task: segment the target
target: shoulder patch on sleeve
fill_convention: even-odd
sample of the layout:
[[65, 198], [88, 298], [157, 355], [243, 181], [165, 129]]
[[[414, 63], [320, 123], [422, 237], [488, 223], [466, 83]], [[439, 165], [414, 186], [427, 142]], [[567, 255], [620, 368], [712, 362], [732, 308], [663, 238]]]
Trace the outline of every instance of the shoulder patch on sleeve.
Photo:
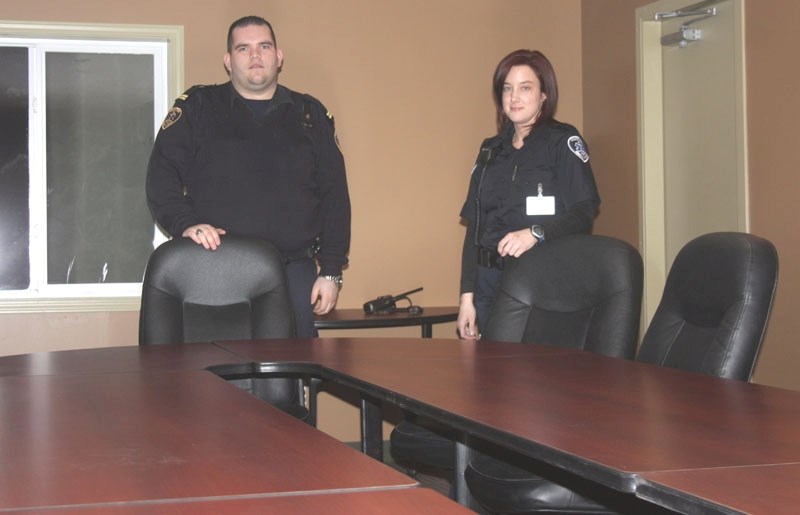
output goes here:
[[164, 120], [161, 125], [161, 129], [165, 130], [177, 122], [181, 118], [182, 114], [182, 109], [179, 107], [172, 107], [167, 114]]
[[584, 163], [589, 162], [589, 155], [587, 151], [584, 143], [580, 137], [576, 135], [574, 135], [567, 140], [567, 144], [570, 151], [578, 157]]

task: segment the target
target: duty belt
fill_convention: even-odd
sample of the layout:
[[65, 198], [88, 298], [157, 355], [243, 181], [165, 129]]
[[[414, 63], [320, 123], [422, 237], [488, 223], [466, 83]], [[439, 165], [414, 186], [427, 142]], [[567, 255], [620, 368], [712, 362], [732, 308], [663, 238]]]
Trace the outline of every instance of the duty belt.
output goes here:
[[282, 252], [285, 264], [305, 259], [313, 259], [319, 253], [320, 249], [319, 241], [317, 240], [313, 245], [307, 248], [294, 251]]
[[479, 247], [477, 254], [477, 265], [500, 270], [503, 270], [504, 258], [495, 251], [490, 249]]

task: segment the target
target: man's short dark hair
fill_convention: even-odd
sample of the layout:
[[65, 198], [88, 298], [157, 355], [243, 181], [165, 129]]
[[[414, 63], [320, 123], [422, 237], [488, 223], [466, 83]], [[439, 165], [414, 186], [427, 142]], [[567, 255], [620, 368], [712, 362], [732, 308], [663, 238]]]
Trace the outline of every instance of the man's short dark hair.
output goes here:
[[261, 26], [266, 26], [270, 32], [274, 44], [277, 46], [277, 43], [274, 31], [270, 23], [262, 17], [252, 15], [243, 17], [233, 22], [229, 28], [227, 38], [227, 49], [228, 53], [231, 53], [233, 44], [233, 33], [235, 29], [254, 25]]

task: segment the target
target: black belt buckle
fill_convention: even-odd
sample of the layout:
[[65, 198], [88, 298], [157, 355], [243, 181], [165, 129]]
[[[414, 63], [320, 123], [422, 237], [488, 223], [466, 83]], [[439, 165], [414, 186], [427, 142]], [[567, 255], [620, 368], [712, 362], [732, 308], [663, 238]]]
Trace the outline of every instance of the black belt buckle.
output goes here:
[[499, 270], [503, 270], [504, 260], [498, 253], [492, 250], [480, 247], [478, 249], [478, 256], [477, 260], [479, 265], [482, 266]]
[[288, 264], [297, 261], [305, 259], [313, 259], [319, 254], [320, 250], [320, 245], [318, 237], [312, 246], [307, 248], [292, 252], [283, 253], [284, 260], [285, 264]]

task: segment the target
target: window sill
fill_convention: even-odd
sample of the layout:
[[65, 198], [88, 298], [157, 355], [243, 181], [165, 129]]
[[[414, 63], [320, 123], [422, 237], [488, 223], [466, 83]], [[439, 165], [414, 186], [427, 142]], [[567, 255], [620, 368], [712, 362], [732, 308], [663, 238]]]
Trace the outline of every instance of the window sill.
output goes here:
[[105, 312], [128, 311], [139, 311], [141, 303], [141, 297], [134, 297], [79, 298], [39, 298], [7, 300], [0, 300], [0, 313], [35, 313], [58, 312]]

